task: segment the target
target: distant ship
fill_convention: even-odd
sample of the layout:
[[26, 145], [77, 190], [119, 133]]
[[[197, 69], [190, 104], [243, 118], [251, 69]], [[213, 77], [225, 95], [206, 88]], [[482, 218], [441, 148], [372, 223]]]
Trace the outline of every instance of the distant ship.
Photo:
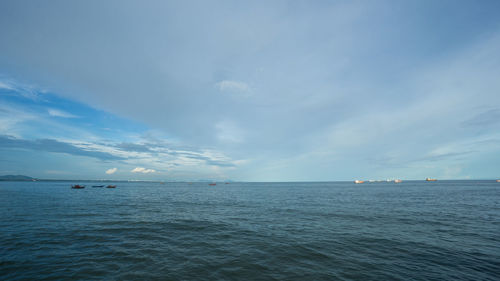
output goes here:
[[209, 183], [209, 186], [216, 186], [216, 183]]
[[107, 186], [105, 187], [107, 188], [116, 188], [116, 185], [109, 185]]
[[496, 182], [500, 182], [500, 179], [497, 179]]
[[437, 181], [437, 179], [427, 178], [426, 177], [426, 181]]
[[83, 185], [72, 185], [71, 188], [74, 189], [82, 189], [86, 187]]
[[359, 184], [364, 183], [364, 181], [362, 180], [355, 180], [354, 183]]
[[400, 183], [403, 181], [400, 179], [395, 179], [394, 182], [396, 183]]

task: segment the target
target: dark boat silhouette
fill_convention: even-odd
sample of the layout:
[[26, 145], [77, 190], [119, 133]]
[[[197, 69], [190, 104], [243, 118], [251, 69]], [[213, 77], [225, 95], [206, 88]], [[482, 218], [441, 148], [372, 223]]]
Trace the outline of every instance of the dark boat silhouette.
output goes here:
[[116, 188], [116, 185], [109, 185], [107, 186], [105, 187], [107, 188]]
[[83, 185], [72, 185], [71, 188], [74, 189], [82, 189], [86, 187]]
[[216, 183], [209, 183], [209, 186], [216, 186]]
[[104, 185], [94, 185], [91, 187], [104, 187]]

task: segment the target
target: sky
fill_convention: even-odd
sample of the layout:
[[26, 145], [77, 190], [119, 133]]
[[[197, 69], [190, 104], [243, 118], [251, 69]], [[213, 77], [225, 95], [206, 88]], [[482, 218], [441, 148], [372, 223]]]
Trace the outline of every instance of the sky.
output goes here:
[[22, 174], [39, 178], [62, 179], [293, 181], [320, 181], [366, 179], [423, 179], [427, 177], [442, 179], [500, 179], [500, 1], [116, 1], [45, 1], [5, 0], [0, 2], [0, 174]]

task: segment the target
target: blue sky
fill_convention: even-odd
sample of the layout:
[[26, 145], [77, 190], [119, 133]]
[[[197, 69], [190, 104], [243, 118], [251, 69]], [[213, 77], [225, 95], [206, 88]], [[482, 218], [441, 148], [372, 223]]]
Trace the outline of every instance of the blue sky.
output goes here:
[[500, 3], [495, 1], [253, 1], [246, 3], [237, 1], [1, 1], [0, 9], [0, 174], [23, 174], [43, 178], [138, 179], [165, 180], [227, 179], [250, 181], [341, 180], [401, 178], [405, 179], [438, 178], [500, 178]]

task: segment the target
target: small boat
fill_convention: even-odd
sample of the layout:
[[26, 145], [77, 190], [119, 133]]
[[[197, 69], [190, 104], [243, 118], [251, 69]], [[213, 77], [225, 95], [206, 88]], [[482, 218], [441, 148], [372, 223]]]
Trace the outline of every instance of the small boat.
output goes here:
[[364, 183], [364, 181], [362, 180], [355, 180], [354, 183], [359, 184]]
[[498, 179], [495, 181], [500, 183], [500, 179]]
[[71, 188], [74, 189], [82, 189], [86, 187], [83, 185], [72, 185]]
[[216, 183], [209, 183], [209, 186], [216, 186]]
[[107, 185], [106, 188], [116, 188], [116, 185]]
[[225, 184], [231, 184], [229, 182], [225, 182]]
[[396, 183], [400, 183], [403, 181], [400, 179], [395, 179], [394, 182]]
[[91, 187], [99, 188], [104, 187], [104, 185], [94, 185]]
[[426, 181], [437, 181], [437, 179], [427, 178], [426, 177]]

